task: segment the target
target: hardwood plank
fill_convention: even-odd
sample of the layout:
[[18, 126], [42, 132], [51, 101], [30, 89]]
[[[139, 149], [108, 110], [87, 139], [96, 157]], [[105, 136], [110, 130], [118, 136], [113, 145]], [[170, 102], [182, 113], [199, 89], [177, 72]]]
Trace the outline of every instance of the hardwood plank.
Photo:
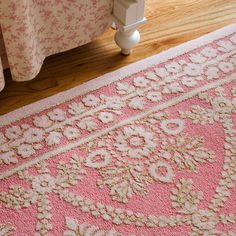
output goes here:
[[46, 59], [40, 74], [34, 80], [20, 83], [11, 81], [9, 72], [6, 70], [7, 83], [5, 88], [0, 94], [0, 115], [4, 114], [22, 106], [76, 86], [101, 75], [150, 56], [205, 34], [232, 23], [236, 22], [236, 0], [195, 0], [146, 0], [146, 16], [148, 19], [148, 23], [141, 28], [142, 37], [142, 41], [135, 49], [132, 55], [127, 57], [120, 55], [119, 50], [113, 41], [114, 31], [110, 29], [93, 42], [61, 54], [54, 55]]

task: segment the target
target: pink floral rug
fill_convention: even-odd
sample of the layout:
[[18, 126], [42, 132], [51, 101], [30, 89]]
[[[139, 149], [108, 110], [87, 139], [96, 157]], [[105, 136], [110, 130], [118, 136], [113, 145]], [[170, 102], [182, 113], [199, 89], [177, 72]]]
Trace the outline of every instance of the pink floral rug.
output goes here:
[[68, 236], [161, 236], [183, 236], [187, 235], [230, 236], [236, 235], [236, 110], [236, 24], [210, 34], [96, 79], [86, 84], [2, 116], [0, 122], [0, 235], [31, 236], [63, 235]]

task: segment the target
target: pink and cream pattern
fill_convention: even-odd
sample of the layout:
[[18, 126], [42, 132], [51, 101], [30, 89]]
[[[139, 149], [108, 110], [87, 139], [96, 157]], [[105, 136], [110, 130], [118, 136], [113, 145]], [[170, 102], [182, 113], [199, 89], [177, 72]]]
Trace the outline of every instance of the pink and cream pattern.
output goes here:
[[231, 236], [236, 235], [236, 128], [236, 24], [210, 34], [96, 79], [81, 86], [0, 117], [0, 177], [1, 181], [0, 202], [0, 235], [35, 235], [39, 236], [52, 235], [77, 236], [82, 235], [125, 235], [147, 236], [154, 235], [181, 236], [186, 235]]
[[38, 73], [42, 65], [45, 58], [50, 55], [74, 48], [89, 42], [101, 34], [110, 26], [111, 22], [110, 15], [112, 10], [113, 0], [91, 0], [87, 1], [81, 0], [50, 0], [46, 1], [38, 0], [29, 0], [25, 1], [13, 0], [2, 0], [0, 3], [0, 91], [4, 86], [4, 80], [3, 69], [9, 67], [14, 81], [23, 81], [33, 79]]

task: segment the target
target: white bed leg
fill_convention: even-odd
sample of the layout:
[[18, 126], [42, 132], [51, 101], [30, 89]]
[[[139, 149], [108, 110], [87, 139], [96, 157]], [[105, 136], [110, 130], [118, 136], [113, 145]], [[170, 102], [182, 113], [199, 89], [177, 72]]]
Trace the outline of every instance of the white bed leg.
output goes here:
[[117, 45], [121, 48], [121, 53], [125, 55], [129, 55], [130, 54], [132, 49], [139, 43], [140, 39], [140, 34], [138, 30], [123, 31], [118, 30], [115, 35], [115, 41]]
[[118, 30], [115, 35], [115, 41], [117, 44], [121, 49], [121, 53], [125, 55], [129, 55], [134, 47], [139, 43], [140, 39], [140, 34], [138, 30], [139, 26], [145, 23], [146, 22], [146, 18], [144, 16], [144, 0], [114, 0], [114, 5], [113, 14], [112, 16]]

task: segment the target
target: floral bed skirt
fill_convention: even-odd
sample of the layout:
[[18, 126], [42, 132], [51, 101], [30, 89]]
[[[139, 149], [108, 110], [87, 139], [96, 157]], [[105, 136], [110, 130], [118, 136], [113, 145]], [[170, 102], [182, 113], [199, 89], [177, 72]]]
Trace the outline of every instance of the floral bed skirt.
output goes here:
[[36, 0], [2, 0], [0, 3], [0, 91], [4, 86], [4, 80], [3, 69], [9, 67], [14, 81], [26, 81], [34, 78], [40, 70], [44, 60], [47, 56], [74, 48], [89, 42], [104, 32], [110, 25], [110, 15], [112, 8], [112, 0], [92, 0], [88, 1], [80, 0], [50, 0], [46, 1]]

